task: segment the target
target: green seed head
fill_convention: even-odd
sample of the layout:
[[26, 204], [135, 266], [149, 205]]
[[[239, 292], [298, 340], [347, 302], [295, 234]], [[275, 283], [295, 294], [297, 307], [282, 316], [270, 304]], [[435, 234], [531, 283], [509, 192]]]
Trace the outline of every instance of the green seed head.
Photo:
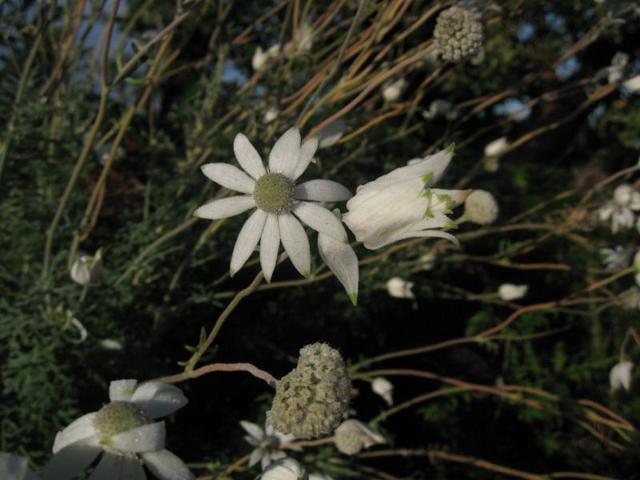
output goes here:
[[293, 182], [283, 175], [276, 173], [268, 173], [259, 178], [256, 183], [254, 193], [254, 197], [257, 207], [266, 212], [277, 214], [289, 212], [293, 200], [294, 186]]
[[101, 438], [105, 440], [114, 435], [151, 423], [152, 420], [148, 417], [140, 410], [133, 405], [127, 402], [113, 402], [104, 406], [96, 415], [93, 421], [94, 427]]

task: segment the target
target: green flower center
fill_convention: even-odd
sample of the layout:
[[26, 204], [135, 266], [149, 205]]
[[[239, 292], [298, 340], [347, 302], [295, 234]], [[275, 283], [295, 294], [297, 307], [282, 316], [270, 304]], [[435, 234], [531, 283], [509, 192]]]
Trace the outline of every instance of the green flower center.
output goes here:
[[257, 207], [268, 213], [278, 214], [287, 212], [290, 210], [293, 199], [294, 187], [294, 183], [282, 174], [274, 173], [269, 173], [264, 175], [256, 181], [254, 193], [254, 197]]
[[105, 440], [114, 435], [151, 423], [153, 421], [140, 410], [130, 403], [126, 402], [113, 402], [106, 405], [98, 411], [93, 421], [94, 427], [101, 438]]

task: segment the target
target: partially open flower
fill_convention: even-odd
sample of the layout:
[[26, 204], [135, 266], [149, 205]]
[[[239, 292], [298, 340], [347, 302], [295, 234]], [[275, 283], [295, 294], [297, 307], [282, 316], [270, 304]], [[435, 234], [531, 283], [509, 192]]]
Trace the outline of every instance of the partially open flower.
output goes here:
[[611, 369], [610, 374], [610, 383], [611, 391], [614, 392], [618, 390], [623, 389], [628, 391], [631, 386], [631, 375], [634, 364], [630, 361], [624, 361], [617, 364]]
[[498, 290], [498, 294], [501, 299], [505, 301], [511, 301], [519, 299], [524, 297], [528, 290], [528, 285], [516, 285], [507, 283], [500, 285]]
[[364, 448], [368, 448], [374, 445], [385, 443], [384, 437], [377, 432], [371, 429], [361, 422], [355, 419], [351, 419], [343, 422], [336, 430], [334, 436], [334, 443], [339, 451], [347, 455], [353, 455], [358, 453]]
[[441, 178], [452, 157], [451, 149], [447, 149], [425, 158], [414, 161], [358, 188], [356, 195], [346, 203], [348, 211], [342, 219], [355, 235], [357, 240], [364, 243], [365, 248], [378, 249], [399, 240], [416, 237], [433, 237], [446, 238], [456, 243], [455, 237], [439, 229], [455, 226], [447, 216], [453, 208], [462, 203], [469, 194], [469, 190], [446, 190], [429, 188]]
[[286, 457], [272, 464], [264, 471], [260, 478], [262, 480], [308, 480], [308, 474], [302, 465], [294, 459]]
[[30, 471], [27, 459], [19, 456], [3, 452], [0, 452], [0, 479], [5, 480], [38, 480], [38, 477]]
[[44, 480], [70, 480], [86, 468], [103, 452], [102, 457], [92, 476], [96, 478], [109, 478], [113, 480], [146, 479], [142, 464], [156, 477], [162, 480], [192, 480], [194, 477], [183, 462], [165, 448], [165, 424], [154, 420], [176, 411], [188, 402], [180, 389], [172, 385], [152, 381], [138, 385], [137, 380], [119, 380], [111, 382], [109, 390], [110, 402], [98, 411], [82, 416], [56, 435], [53, 448], [54, 455], [44, 469]]
[[465, 199], [465, 205], [464, 218], [469, 221], [481, 225], [488, 225], [493, 223], [497, 219], [499, 208], [495, 199], [491, 193], [483, 190], [473, 190], [469, 196]]

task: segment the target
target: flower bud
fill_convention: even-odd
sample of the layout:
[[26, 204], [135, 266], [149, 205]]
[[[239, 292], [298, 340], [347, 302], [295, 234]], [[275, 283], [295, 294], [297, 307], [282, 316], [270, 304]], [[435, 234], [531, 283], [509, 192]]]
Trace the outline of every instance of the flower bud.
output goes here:
[[73, 281], [81, 285], [86, 285], [97, 280], [101, 276], [103, 269], [101, 250], [99, 248], [94, 256], [82, 253], [79, 254], [72, 265], [70, 272], [70, 275]]
[[299, 462], [291, 458], [286, 457], [271, 464], [263, 473], [260, 478], [262, 480], [308, 480], [308, 476], [306, 471]]
[[351, 386], [345, 364], [338, 351], [323, 343], [317, 343], [301, 348], [297, 367], [278, 382], [271, 409], [267, 413], [267, 423], [277, 430], [285, 434], [291, 434], [300, 439], [318, 438], [333, 431], [345, 414], [350, 400]]
[[504, 301], [511, 301], [519, 299], [524, 297], [528, 290], [528, 285], [516, 285], [507, 283], [499, 286], [498, 293], [499, 297]]
[[624, 361], [617, 364], [611, 369], [609, 378], [610, 382], [611, 391], [615, 392], [620, 389], [629, 390], [631, 386], [631, 375], [633, 367], [633, 363], [630, 361]]
[[396, 102], [402, 95], [407, 86], [407, 82], [402, 78], [401, 78], [383, 88], [383, 92], [382, 92], [384, 100], [390, 103]]
[[434, 37], [437, 48], [443, 59], [449, 61], [458, 62], [476, 56], [481, 53], [483, 40], [483, 26], [480, 20], [480, 15], [476, 12], [457, 6], [453, 6], [439, 14], [434, 31]]
[[488, 157], [497, 157], [503, 155], [508, 150], [509, 146], [508, 141], [507, 143], [506, 137], [501, 137], [495, 140], [494, 140], [485, 146], [484, 151], [484, 155]]
[[334, 436], [334, 443], [339, 451], [347, 455], [353, 455], [359, 453], [363, 448], [367, 448], [376, 444], [381, 444], [385, 442], [384, 437], [357, 420], [351, 419], [343, 422], [336, 430]]
[[473, 190], [471, 194], [465, 199], [465, 208], [464, 217], [469, 221], [481, 225], [488, 225], [494, 223], [497, 218], [499, 210], [498, 206], [492, 194], [483, 190]]
[[415, 299], [415, 296], [412, 290], [414, 283], [405, 280], [399, 277], [393, 277], [387, 281], [386, 286], [387, 292], [390, 296], [394, 298], [409, 299]]
[[390, 407], [393, 403], [393, 393], [394, 387], [390, 381], [383, 377], [375, 377], [372, 382], [372, 391], [384, 399], [384, 400]]

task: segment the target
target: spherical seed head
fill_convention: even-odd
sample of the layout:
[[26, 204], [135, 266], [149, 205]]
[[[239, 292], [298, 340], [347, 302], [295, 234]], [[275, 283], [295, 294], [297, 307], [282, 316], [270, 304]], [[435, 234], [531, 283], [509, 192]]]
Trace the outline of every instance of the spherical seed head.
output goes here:
[[465, 215], [468, 220], [479, 225], [488, 225], [493, 223], [497, 219], [499, 208], [492, 194], [483, 190], [474, 190], [467, 198], [465, 201]]
[[114, 435], [151, 423], [152, 420], [132, 404], [127, 402], [111, 402], [98, 411], [93, 421], [94, 428], [102, 439], [106, 439]]
[[439, 14], [434, 32], [434, 37], [436, 44], [438, 50], [444, 60], [456, 62], [471, 58], [477, 55], [482, 51], [483, 35], [483, 26], [480, 20], [478, 13], [458, 6], [453, 6]]
[[338, 351], [325, 344], [318, 343], [301, 348], [298, 364], [295, 369], [281, 379], [278, 383], [271, 410], [267, 411], [267, 422], [277, 430], [285, 434], [293, 434], [296, 438], [305, 439], [319, 438], [332, 432], [342, 419], [348, 407], [351, 391], [351, 385], [344, 362]]
[[294, 183], [282, 174], [275, 173], [269, 173], [264, 175], [256, 181], [254, 193], [254, 197], [257, 207], [266, 212], [277, 214], [289, 212], [293, 201]]

